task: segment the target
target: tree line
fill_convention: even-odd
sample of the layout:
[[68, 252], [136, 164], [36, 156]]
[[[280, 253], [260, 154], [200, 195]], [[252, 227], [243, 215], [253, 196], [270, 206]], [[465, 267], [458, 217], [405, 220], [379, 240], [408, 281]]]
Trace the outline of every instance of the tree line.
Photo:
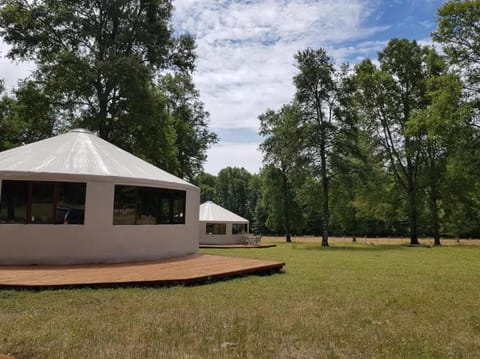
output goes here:
[[293, 79], [295, 86], [294, 98], [278, 110], [267, 110], [259, 116], [264, 166], [259, 175], [253, 175], [240, 168], [225, 168], [215, 177], [204, 173], [197, 178], [204, 199], [212, 199], [252, 221], [252, 228], [258, 232], [287, 234], [313, 234], [322, 236], [322, 245], [327, 246], [330, 234], [351, 235], [354, 241], [357, 235], [409, 236], [411, 244], [419, 244], [418, 237], [431, 235], [438, 246], [441, 236], [480, 236], [480, 124], [479, 120], [480, 40], [480, 1], [454, 1], [446, 2], [438, 11], [438, 27], [431, 37], [443, 47], [440, 55], [434, 48], [405, 39], [391, 39], [374, 60], [366, 59], [356, 65], [336, 64], [324, 49], [304, 49], [295, 55], [297, 73]]

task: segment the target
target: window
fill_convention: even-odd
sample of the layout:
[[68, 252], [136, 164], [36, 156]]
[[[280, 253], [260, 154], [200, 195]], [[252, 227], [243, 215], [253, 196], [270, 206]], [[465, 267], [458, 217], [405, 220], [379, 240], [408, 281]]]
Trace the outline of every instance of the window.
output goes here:
[[226, 235], [226, 224], [222, 223], [207, 223], [206, 226], [206, 234], [211, 235]]
[[185, 224], [185, 215], [186, 191], [171, 190], [149, 187], [141, 187], [121, 185], [116, 185], [115, 189], [113, 225], [145, 225], [168, 224]]
[[242, 234], [247, 233], [247, 225], [246, 223], [243, 223], [239, 224], [233, 224], [232, 227], [232, 234]]
[[20, 181], [4, 180], [2, 183], [2, 189], [0, 197], [0, 223], [43, 224], [84, 224], [84, 216], [86, 192], [86, 183], [54, 182], [26, 181]]

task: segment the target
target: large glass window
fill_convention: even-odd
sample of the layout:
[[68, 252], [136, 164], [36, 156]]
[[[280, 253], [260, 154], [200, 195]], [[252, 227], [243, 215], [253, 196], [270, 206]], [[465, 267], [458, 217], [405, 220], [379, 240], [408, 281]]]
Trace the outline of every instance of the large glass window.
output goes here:
[[171, 190], [149, 187], [141, 187], [121, 185], [115, 185], [114, 214], [113, 225], [144, 225], [167, 224], [185, 224], [185, 213], [186, 191]]
[[232, 234], [242, 234], [247, 233], [247, 224], [245, 223], [241, 223], [239, 224], [237, 223], [232, 225]]
[[86, 192], [86, 183], [21, 181], [3, 180], [0, 202], [0, 223], [47, 224], [84, 224], [84, 216]]
[[207, 223], [206, 226], [206, 234], [211, 235], [226, 235], [226, 224], [222, 223]]

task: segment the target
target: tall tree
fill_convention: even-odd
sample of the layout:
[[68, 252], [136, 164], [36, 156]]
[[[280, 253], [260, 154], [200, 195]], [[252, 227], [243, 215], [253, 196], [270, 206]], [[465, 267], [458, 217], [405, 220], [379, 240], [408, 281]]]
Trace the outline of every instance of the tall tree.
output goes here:
[[[119, 0], [111, 1], [89, 0], [32, 1], [26, 0], [3, 0], [0, 4], [0, 34], [11, 47], [8, 56], [13, 59], [35, 61], [37, 68], [34, 78], [50, 94], [55, 93], [56, 106], [74, 118], [73, 124], [98, 132], [101, 137], [166, 169], [187, 177], [198, 171], [198, 163], [204, 160], [205, 146], [201, 145], [189, 165], [195, 167], [192, 171], [185, 169], [185, 158], [183, 153], [189, 153], [188, 149], [176, 148], [179, 143], [186, 144], [176, 131], [182, 121], [178, 119], [174, 120], [168, 112], [166, 95], [158, 89], [158, 81], [167, 72], [190, 75], [194, 68], [194, 40], [188, 36], [174, 37], [170, 24], [172, 5], [170, 0]], [[200, 121], [195, 123], [199, 127], [194, 130], [202, 136], [206, 124]], [[195, 140], [208, 142], [213, 139], [206, 133], [207, 139], [196, 136]]]
[[228, 167], [221, 170], [217, 175], [216, 188], [216, 196], [218, 204], [235, 213], [250, 220], [248, 210], [248, 192], [251, 175], [246, 169], [235, 167]]
[[260, 124], [260, 134], [264, 139], [260, 147], [264, 155], [263, 162], [268, 166], [263, 174], [264, 180], [264, 191], [268, 191], [271, 196], [270, 209], [267, 224], [273, 231], [283, 227], [287, 242], [292, 241], [290, 237], [294, 227], [298, 228], [299, 214], [298, 206], [295, 197], [295, 173], [301, 165], [301, 143], [303, 139], [302, 130], [298, 125], [301, 115], [299, 108], [294, 105], [285, 105], [277, 112], [270, 110], [259, 116]]
[[203, 163], [206, 159], [206, 150], [210, 144], [217, 142], [217, 136], [208, 130], [208, 114], [199, 98], [199, 93], [193, 83], [191, 76], [185, 73], [181, 73], [175, 75], [169, 74], [163, 77], [160, 85], [162, 92], [167, 97], [167, 108], [168, 112], [173, 119], [173, 125], [176, 135], [175, 147], [179, 149], [177, 157], [179, 164], [179, 169], [175, 172], [181, 177], [191, 180], [202, 171]]
[[330, 211], [329, 193], [331, 165], [330, 157], [332, 153], [335, 128], [335, 116], [336, 88], [334, 78], [335, 73], [333, 62], [324, 49], [306, 49], [295, 56], [299, 72], [294, 78], [296, 90], [295, 98], [302, 111], [302, 126], [305, 132], [304, 137], [306, 141], [304, 145], [305, 153], [309, 160], [312, 175], [320, 179], [322, 188], [322, 246], [328, 246]]
[[463, 130], [468, 124], [468, 118], [466, 108], [461, 105], [461, 99], [462, 83], [456, 75], [444, 75], [430, 78], [427, 82], [427, 95], [431, 102], [426, 108], [415, 113], [409, 122], [407, 129], [409, 133], [422, 136], [422, 155], [424, 164], [423, 169], [427, 193], [431, 227], [435, 245], [440, 245], [441, 226], [440, 221], [441, 203], [445, 196], [441, 193], [446, 193], [455, 189], [447, 187], [448, 178], [447, 167], [452, 155], [458, 150], [457, 141], [463, 134]]
[[408, 123], [415, 112], [426, 108], [428, 101], [426, 94], [426, 81], [431, 72], [428, 61], [429, 49], [418, 45], [415, 41], [409, 41], [405, 39], [392, 39], [379, 54], [380, 69], [376, 67], [370, 60], [366, 60], [357, 66], [357, 79], [360, 93], [366, 115], [370, 120], [370, 128], [375, 135], [379, 145], [386, 155], [386, 163], [392, 171], [396, 179], [406, 195], [411, 244], [418, 244], [418, 226], [419, 204], [418, 200], [419, 188], [418, 175], [421, 164], [421, 142], [419, 136], [408, 133], [407, 129]]
[[455, 65], [458, 72], [466, 78], [468, 98], [474, 100], [477, 111], [477, 116], [475, 126], [480, 127], [478, 116], [480, 109], [480, 69], [478, 65], [480, 62], [480, 0], [449, 0], [438, 11], [439, 20], [437, 31], [432, 34], [432, 38], [443, 45], [444, 50], [453, 65]]

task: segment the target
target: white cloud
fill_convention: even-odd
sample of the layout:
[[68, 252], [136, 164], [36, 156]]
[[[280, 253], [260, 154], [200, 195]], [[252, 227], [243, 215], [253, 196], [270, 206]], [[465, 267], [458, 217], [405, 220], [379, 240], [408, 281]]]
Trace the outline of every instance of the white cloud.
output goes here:
[[262, 156], [261, 152], [257, 150], [260, 143], [242, 143], [222, 142], [208, 150], [208, 161], [205, 166], [205, 171], [212, 174], [217, 175], [220, 170], [228, 166], [235, 167], [242, 167], [251, 173], [258, 173], [262, 163]]
[[31, 74], [36, 68], [34, 64], [30, 62], [13, 62], [6, 57], [7, 51], [8, 53], [9, 46], [0, 39], [0, 80], [3, 80], [5, 87], [7, 91], [11, 91], [15, 87], [17, 87], [17, 83], [19, 79], [23, 79], [31, 75]]
[[175, 22], [176, 30], [181, 33], [188, 32], [196, 38], [198, 58], [195, 82], [200, 90], [202, 99], [211, 115], [211, 125], [215, 128], [247, 127], [256, 129], [258, 125], [257, 117], [268, 108], [277, 108], [291, 99], [293, 94], [292, 78], [295, 72], [293, 55], [298, 51], [307, 47], [326, 47], [332, 49], [332, 54], [350, 56], [354, 48], [339, 49], [338, 45], [343, 42], [357, 40], [371, 35], [384, 29], [380, 27], [366, 27], [363, 22], [375, 11], [374, 2], [363, 0], [288, 0], [232, 1], [175, 0]]

